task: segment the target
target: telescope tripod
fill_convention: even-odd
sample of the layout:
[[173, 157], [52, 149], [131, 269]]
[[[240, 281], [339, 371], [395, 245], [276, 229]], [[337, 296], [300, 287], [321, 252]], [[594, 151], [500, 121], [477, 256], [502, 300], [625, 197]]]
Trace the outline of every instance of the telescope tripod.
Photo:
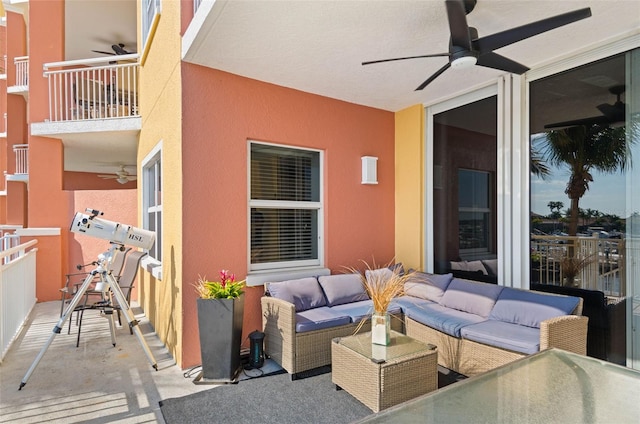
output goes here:
[[[99, 276], [100, 280], [97, 284], [102, 286], [102, 293], [107, 295], [108, 303], [106, 301], [100, 306], [110, 310], [116, 309], [112, 302], [114, 297], [120, 309], [124, 315], [130, 328], [134, 331], [149, 361], [154, 369], [158, 370], [157, 364], [153, 355], [149, 348], [139, 327], [138, 322], [133, 314], [122, 290], [110, 271], [107, 271], [105, 266], [107, 261], [102, 257], [96, 269], [89, 273], [60, 318], [49, 337], [20, 383], [19, 390], [23, 388], [53, 341], [56, 335], [60, 333], [67, 319], [69, 319], [89, 288], [96, 276]], [[112, 344], [116, 346], [115, 337], [115, 325], [113, 313], [111, 313], [110, 322], [110, 329]], [[110, 259], [116, 247], [112, 246], [108, 253]]]

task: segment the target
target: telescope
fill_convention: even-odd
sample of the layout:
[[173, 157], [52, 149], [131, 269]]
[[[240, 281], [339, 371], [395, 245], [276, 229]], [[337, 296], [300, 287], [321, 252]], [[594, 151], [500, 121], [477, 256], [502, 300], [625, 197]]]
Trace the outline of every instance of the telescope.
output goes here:
[[88, 208], [85, 213], [77, 212], [72, 222], [70, 230], [72, 232], [84, 234], [94, 237], [107, 240], [113, 243], [124, 245], [128, 245], [146, 250], [151, 249], [155, 241], [155, 232], [99, 218], [104, 213], [97, 210]]
[[[98, 305], [106, 312], [111, 311], [110, 329], [112, 344], [116, 347], [115, 336], [115, 324], [112, 313], [114, 309], [122, 311], [129, 324], [131, 331], [135, 333], [147, 357], [156, 371], [158, 370], [157, 364], [153, 355], [146, 342], [135, 317], [122, 290], [114, 276], [107, 269], [106, 264], [112, 261], [117, 254], [122, 253], [124, 244], [147, 250], [151, 249], [155, 241], [155, 232], [150, 231], [106, 220], [98, 217], [104, 213], [93, 209], [86, 209], [86, 213], [76, 212], [69, 231], [84, 234], [94, 237], [109, 240], [111, 245], [108, 251], [98, 256], [98, 260], [90, 263], [97, 266], [94, 270], [88, 273], [83, 283], [77, 290], [60, 319], [54, 328], [52, 333], [28, 370], [20, 384], [19, 391], [24, 387], [56, 335], [60, 333], [66, 320], [70, 317], [84, 298], [81, 310], [92, 308]], [[95, 282], [94, 290], [102, 292], [102, 300], [94, 305], [88, 305], [85, 296], [89, 287]], [[118, 305], [113, 304], [114, 297]]]

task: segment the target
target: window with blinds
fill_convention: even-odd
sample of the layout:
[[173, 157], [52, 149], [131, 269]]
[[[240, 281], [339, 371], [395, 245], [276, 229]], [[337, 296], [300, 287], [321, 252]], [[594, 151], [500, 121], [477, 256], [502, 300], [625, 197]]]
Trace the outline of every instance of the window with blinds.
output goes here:
[[296, 149], [258, 143], [251, 143], [250, 204], [250, 261], [252, 270], [261, 270], [321, 265], [320, 253], [322, 250], [320, 244], [322, 210], [321, 195], [321, 155], [319, 151]]

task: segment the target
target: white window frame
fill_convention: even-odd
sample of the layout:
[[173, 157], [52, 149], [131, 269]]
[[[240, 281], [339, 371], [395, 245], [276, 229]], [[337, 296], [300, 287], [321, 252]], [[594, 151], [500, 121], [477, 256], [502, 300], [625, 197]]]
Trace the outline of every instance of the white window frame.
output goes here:
[[[151, 212], [161, 219], [156, 218], [155, 223], [160, 222], [161, 227], [164, 222], [162, 215], [163, 208], [162, 187], [161, 188], [162, 180], [163, 157], [162, 141], [160, 141], [141, 162], [142, 186], [142, 218], [143, 228], [147, 230], [155, 231], [155, 229], [151, 229], [148, 217]], [[143, 266], [154, 275], [154, 277], [160, 280], [162, 279], [162, 258], [155, 258], [157, 250], [162, 256], [162, 228], [159, 234], [156, 230], [155, 252], [147, 251], [150, 254], [145, 257], [142, 262]], [[150, 176], [154, 177], [154, 182], [153, 186], [156, 193], [156, 205], [150, 206], [149, 203], [150, 188], [149, 181]], [[161, 167], [158, 173], [158, 165]]]
[[[321, 150], [249, 140], [248, 145], [248, 184], [247, 235], [247, 260], [249, 273], [257, 274], [262, 273], [278, 273], [284, 275], [289, 275], [298, 271], [303, 271], [303, 276], [305, 270], [313, 270], [317, 276], [317, 270], [323, 267], [324, 263], [324, 178], [324, 156]], [[307, 151], [319, 154], [319, 174], [318, 179], [319, 201], [315, 202], [283, 201], [264, 200], [251, 198], [251, 146], [257, 144], [273, 146], [294, 151]], [[309, 260], [278, 262], [255, 264], [251, 263], [251, 208], [301, 209], [312, 209], [317, 211], [317, 225], [318, 233], [316, 242], [318, 255], [317, 259]]]
[[141, 26], [142, 46], [145, 50], [151, 31], [154, 26], [154, 22], [159, 18], [161, 11], [161, 0], [141, 0]]

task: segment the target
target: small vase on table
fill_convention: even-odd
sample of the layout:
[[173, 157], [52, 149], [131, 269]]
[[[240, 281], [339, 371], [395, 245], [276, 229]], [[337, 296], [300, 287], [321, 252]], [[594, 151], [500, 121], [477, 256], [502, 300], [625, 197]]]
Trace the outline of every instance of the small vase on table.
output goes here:
[[372, 316], [371, 326], [372, 344], [382, 345], [387, 346], [390, 342], [390, 315], [385, 312], [383, 313], [374, 313]]

